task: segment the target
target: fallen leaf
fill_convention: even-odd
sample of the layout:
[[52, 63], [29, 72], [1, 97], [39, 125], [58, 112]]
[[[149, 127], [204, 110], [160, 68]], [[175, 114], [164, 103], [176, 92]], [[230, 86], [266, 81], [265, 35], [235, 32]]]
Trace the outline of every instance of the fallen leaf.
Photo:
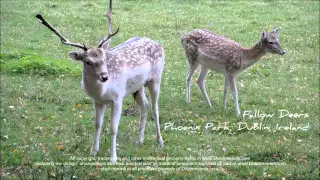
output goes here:
[[226, 148], [222, 148], [223, 151], [226, 152], [227, 152], [227, 149]]
[[273, 104], [274, 102], [274, 101], [271, 97], [270, 99], [270, 104]]
[[281, 144], [281, 140], [279, 139], [278, 138], [277, 144], [280, 145]]
[[283, 137], [284, 141], [287, 141], [286, 137], [284, 135]]
[[96, 169], [100, 169], [101, 168], [101, 164], [97, 163], [96, 165]]
[[63, 146], [62, 143], [57, 143], [56, 148], [58, 151], [62, 151], [63, 150]]
[[268, 177], [268, 173], [266, 172], [264, 172], [263, 174], [263, 178], [264, 176], [265, 178]]

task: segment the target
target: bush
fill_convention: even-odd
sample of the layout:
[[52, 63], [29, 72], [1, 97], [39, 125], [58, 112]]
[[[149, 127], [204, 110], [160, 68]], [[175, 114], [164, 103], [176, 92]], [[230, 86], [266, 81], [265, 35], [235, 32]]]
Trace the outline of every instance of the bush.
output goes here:
[[28, 74], [46, 76], [55, 76], [63, 74], [76, 75], [80, 75], [81, 69], [80, 65], [76, 65], [76, 64], [66, 60], [58, 60], [50, 59], [43, 57], [40, 56], [36, 54], [17, 54], [19, 55], [11, 54], [1, 54], [1, 72], [12, 74]]

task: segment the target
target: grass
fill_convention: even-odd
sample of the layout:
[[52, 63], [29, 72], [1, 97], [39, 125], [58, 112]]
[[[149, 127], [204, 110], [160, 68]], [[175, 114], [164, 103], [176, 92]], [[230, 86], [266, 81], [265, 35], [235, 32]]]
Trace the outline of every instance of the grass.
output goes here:
[[[55, 1], [1, 1], [1, 167], [0, 171], [2, 179], [69, 179], [73, 176], [83, 179], [262, 179], [315, 179], [319, 177], [319, 67], [319, 1], [242, 1], [237, 3], [230, 1], [154, 1], [114, 1], [113, 27], [120, 27], [120, 33], [111, 41], [114, 46], [133, 36], [147, 36], [165, 45], [166, 60], [159, 105], [162, 134], [166, 146], [161, 149], [156, 145], [154, 128], [150, 114], [146, 129], [145, 142], [141, 147], [135, 147], [138, 125], [138, 116], [122, 116], [119, 129], [118, 142], [118, 157], [125, 157], [236, 157], [241, 156], [250, 158], [250, 162], [278, 162], [287, 164], [280, 166], [259, 165], [255, 166], [210, 166], [210, 171], [190, 171], [186, 170], [164, 171], [103, 171], [104, 166], [87, 165], [37, 166], [35, 162], [70, 162], [71, 157], [89, 157], [92, 135], [94, 131], [92, 101], [80, 90], [81, 65], [70, 60], [67, 55], [72, 48], [61, 44], [53, 34], [37, 22], [35, 15], [40, 13], [67, 37], [76, 42], [84, 42], [89, 46], [95, 46], [107, 33], [106, 19], [101, 15], [106, 11], [106, 1]], [[262, 121], [266, 126], [287, 125], [310, 125], [308, 131], [297, 131], [283, 130], [275, 132], [244, 130], [231, 134], [222, 130], [179, 131], [164, 129], [166, 123], [174, 122], [176, 126], [203, 126], [207, 123], [217, 124], [225, 121], [234, 126], [240, 121], [236, 119], [231, 94], [229, 98], [229, 107], [226, 112], [222, 106], [223, 76], [211, 71], [206, 81], [207, 91], [214, 105], [211, 109], [205, 104], [197, 86], [193, 82], [190, 105], [185, 103], [185, 77], [187, 62], [179, 40], [182, 35], [196, 28], [205, 28], [232, 39], [247, 47], [257, 41], [261, 30], [271, 30], [281, 25], [280, 40], [282, 47], [288, 51], [285, 56], [269, 55], [238, 77], [240, 110], [258, 110], [265, 113], [272, 114], [284, 109], [292, 113], [308, 113], [308, 118], [279, 118], [278, 114]], [[99, 158], [109, 157], [110, 139], [107, 131], [107, 138], [102, 134]], [[133, 106], [132, 98], [125, 98], [124, 109]], [[244, 120], [249, 124], [261, 121], [257, 118]], [[108, 123], [110, 110], [105, 119]]]

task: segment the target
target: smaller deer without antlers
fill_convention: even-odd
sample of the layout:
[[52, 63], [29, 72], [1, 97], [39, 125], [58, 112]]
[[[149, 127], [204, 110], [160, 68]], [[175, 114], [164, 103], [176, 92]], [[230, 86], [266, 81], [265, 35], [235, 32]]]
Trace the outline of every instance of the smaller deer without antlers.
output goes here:
[[187, 56], [189, 64], [186, 81], [186, 100], [188, 104], [190, 101], [190, 88], [191, 78], [198, 65], [201, 65], [201, 70], [197, 82], [200, 89], [205, 100], [211, 108], [211, 103], [208, 97], [205, 87], [205, 79], [209, 69], [224, 73], [224, 88], [223, 105], [226, 110], [227, 96], [229, 87], [231, 87], [233, 97], [237, 116], [241, 115], [238, 103], [238, 91], [236, 85], [236, 79], [237, 75], [255, 63], [268, 52], [283, 55], [286, 53], [280, 46], [278, 38], [278, 32], [280, 28], [277, 28], [270, 32], [266, 32], [262, 31], [258, 42], [250, 49], [240, 47], [238, 43], [224, 37], [215, 34], [207, 30], [197, 29], [188, 33], [181, 38], [181, 42]]
[[140, 122], [139, 137], [137, 143], [142, 145], [144, 138], [144, 133], [148, 112], [148, 102], [144, 91], [144, 87], [148, 87], [151, 96], [153, 116], [155, 121], [157, 140], [161, 147], [163, 142], [160, 132], [158, 105], [158, 98], [160, 90], [160, 85], [164, 62], [164, 51], [162, 46], [155, 42], [147, 38], [143, 38], [135, 37], [114, 48], [109, 49], [109, 39], [117, 33], [119, 29], [114, 33], [112, 33], [111, 22], [111, 6], [112, 2], [110, 1], [109, 9], [107, 14], [109, 35], [101, 41], [97, 48], [88, 48], [78, 43], [71, 42], [65, 38], [45, 20], [41, 15], [36, 15], [40, 22], [54, 32], [61, 39], [62, 43], [80, 48], [84, 51], [73, 51], [68, 54], [74, 60], [83, 62], [82, 81], [82, 89], [94, 100], [95, 116], [95, 122], [96, 130], [91, 151], [91, 155], [96, 155], [99, 149], [99, 142], [104, 115], [107, 103], [111, 105], [111, 119], [110, 123], [111, 141], [111, 153], [110, 162], [115, 163], [117, 159], [116, 146], [116, 141], [119, 122], [121, 115], [123, 98], [129, 94], [133, 94], [134, 99], [140, 107]]

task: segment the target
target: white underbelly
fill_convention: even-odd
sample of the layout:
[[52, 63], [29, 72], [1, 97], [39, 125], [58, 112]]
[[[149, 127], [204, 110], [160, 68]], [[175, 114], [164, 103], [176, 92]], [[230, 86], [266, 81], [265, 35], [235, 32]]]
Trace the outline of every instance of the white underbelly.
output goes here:
[[146, 83], [146, 82], [150, 80], [151, 76], [151, 67], [149, 63], [145, 63], [145, 64], [135, 68], [128, 69], [126, 75], [128, 77], [126, 81], [126, 94], [130, 94], [135, 92], [141, 89]]
[[134, 78], [128, 79], [126, 85], [126, 95], [131, 94], [137, 91], [142, 88], [145, 84], [147, 80], [147, 79], [141, 75], [138, 75]]
[[201, 65], [207, 68], [215, 71], [224, 73], [226, 71], [225, 64], [226, 62], [221, 59], [217, 58], [218, 57], [209, 56], [205, 54], [200, 53], [198, 57], [198, 61], [199, 61]]

